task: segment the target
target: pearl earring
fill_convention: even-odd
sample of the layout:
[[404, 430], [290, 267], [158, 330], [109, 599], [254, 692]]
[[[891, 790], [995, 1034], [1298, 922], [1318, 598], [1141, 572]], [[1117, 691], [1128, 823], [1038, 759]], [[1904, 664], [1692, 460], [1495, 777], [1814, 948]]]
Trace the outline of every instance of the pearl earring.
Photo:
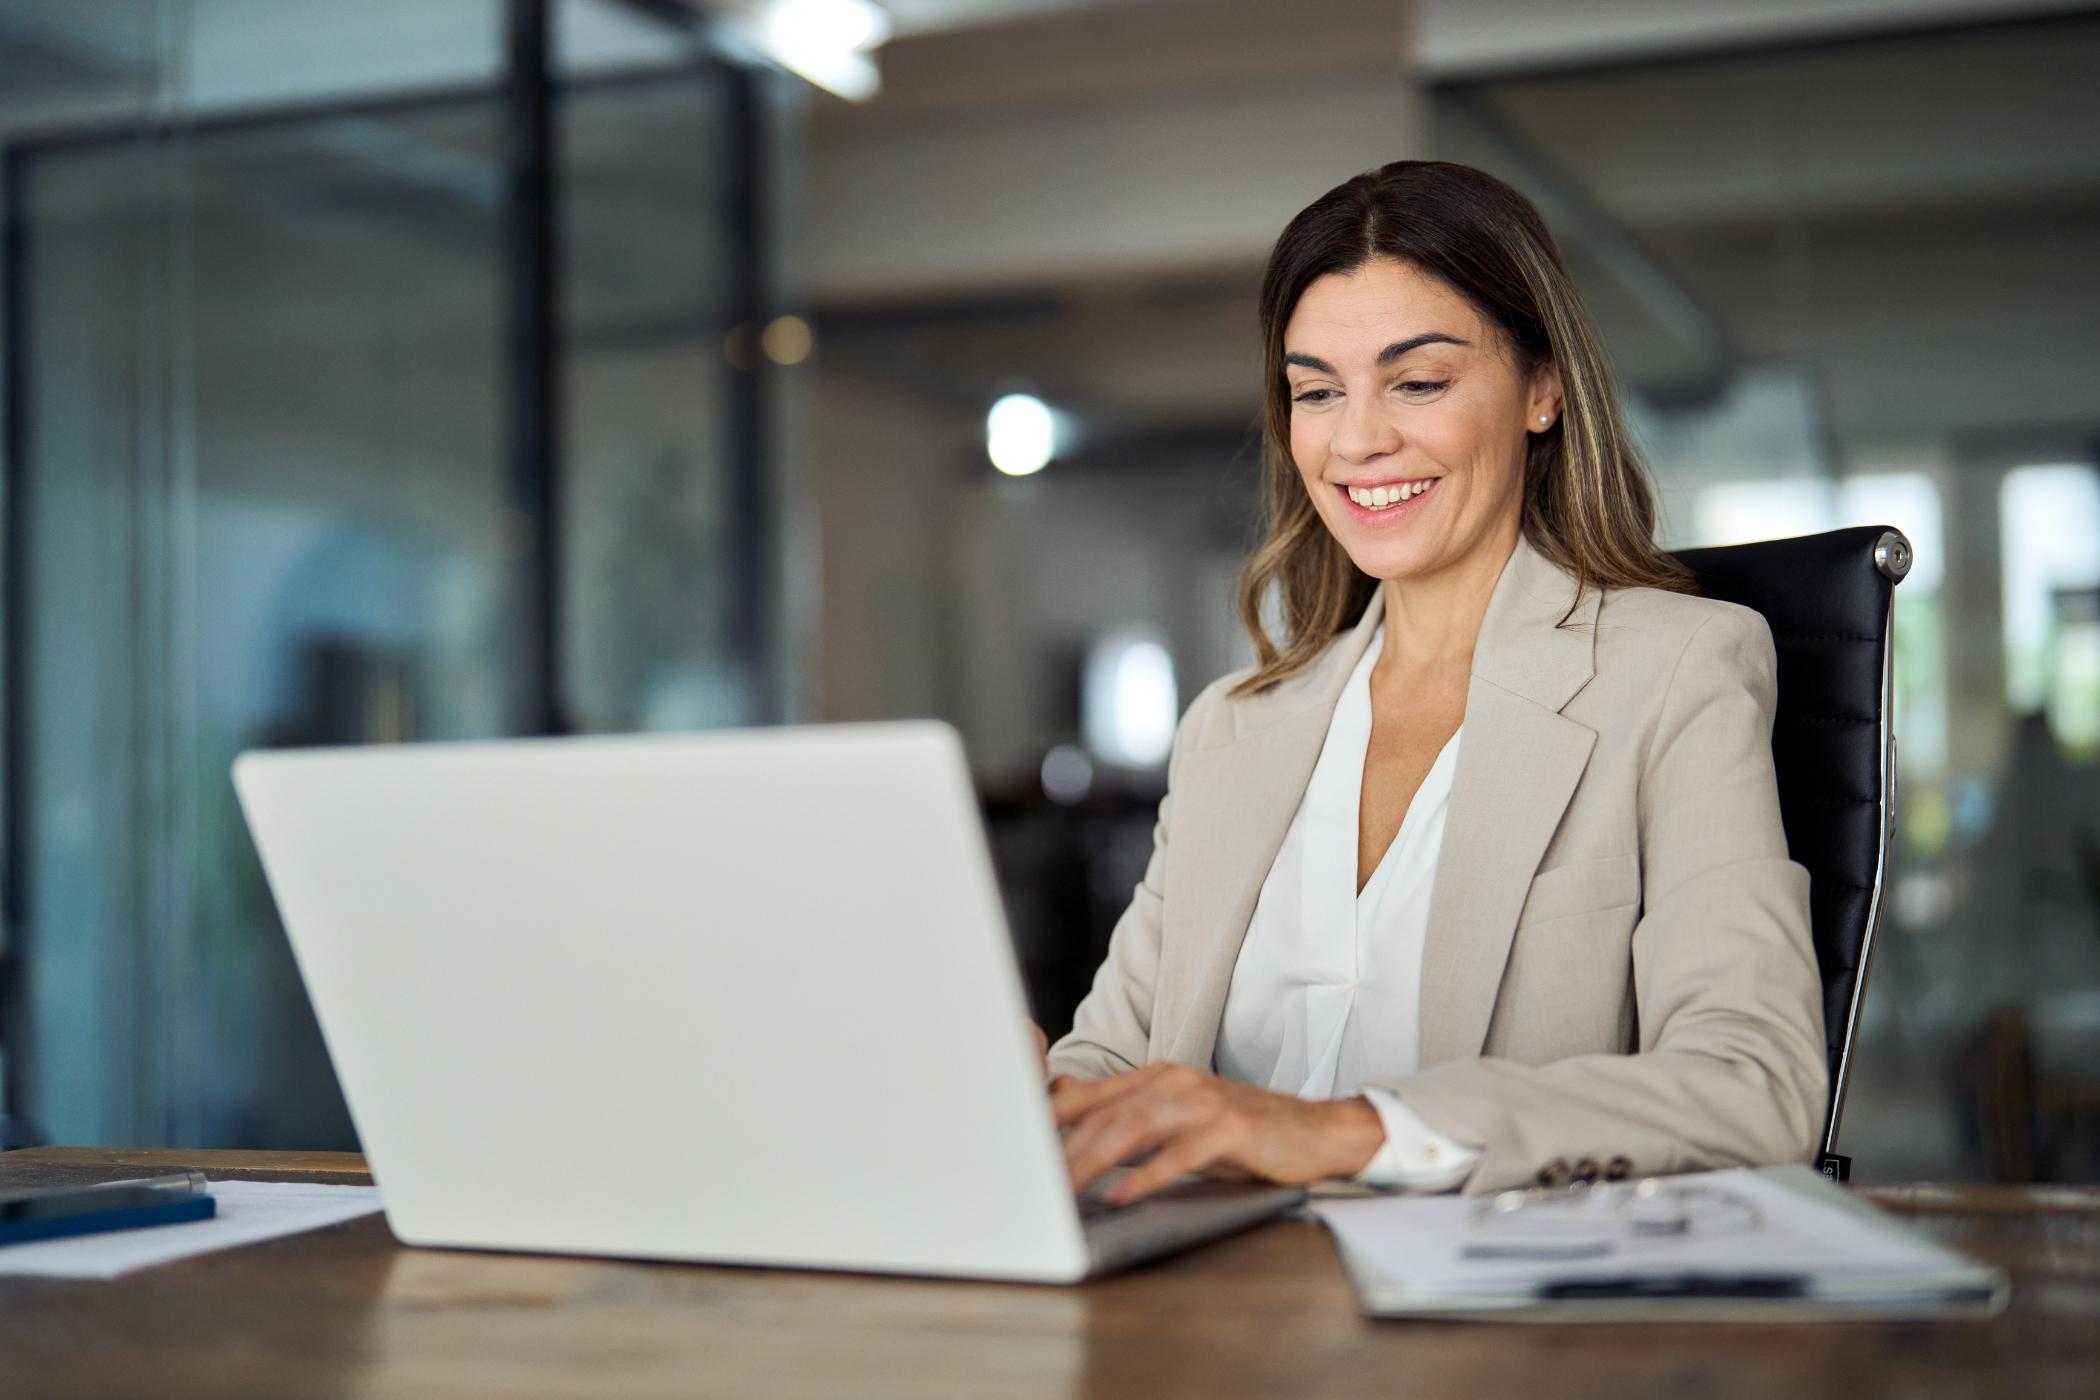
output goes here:
[[1541, 425], [1549, 424], [1551, 415], [1541, 414], [1538, 420]]

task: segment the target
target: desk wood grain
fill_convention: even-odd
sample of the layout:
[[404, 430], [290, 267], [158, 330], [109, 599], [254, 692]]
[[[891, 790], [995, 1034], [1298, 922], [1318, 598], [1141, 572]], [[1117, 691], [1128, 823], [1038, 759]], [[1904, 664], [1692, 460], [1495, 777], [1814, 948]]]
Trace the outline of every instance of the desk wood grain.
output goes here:
[[[101, 1283], [0, 1279], [0, 1391], [9, 1396], [577, 1396], [1250, 1397], [1534, 1396], [1565, 1400], [1695, 1397], [2091, 1396], [2100, 1373], [2100, 1191], [1911, 1187], [1869, 1193], [1933, 1233], [2014, 1271], [2014, 1306], [1995, 1322], [1777, 1325], [1542, 1326], [1373, 1321], [1360, 1317], [1320, 1226], [1287, 1219], [1134, 1272], [1073, 1288], [863, 1278], [798, 1272], [402, 1249], [377, 1217]], [[0, 1185], [112, 1179], [144, 1169], [200, 1168], [215, 1177], [363, 1181], [359, 1159], [332, 1154], [40, 1151], [0, 1155]]]

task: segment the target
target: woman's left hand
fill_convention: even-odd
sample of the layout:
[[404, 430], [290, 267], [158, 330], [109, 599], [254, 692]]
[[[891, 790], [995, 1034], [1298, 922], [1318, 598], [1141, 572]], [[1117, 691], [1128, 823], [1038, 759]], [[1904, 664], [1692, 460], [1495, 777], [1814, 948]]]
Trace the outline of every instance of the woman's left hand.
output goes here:
[[1382, 1120], [1367, 1099], [1308, 1100], [1229, 1080], [1180, 1064], [1161, 1062], [1102, 1079], [1081, 1081], [1062, 1075], [1050, 1083], [1051, 1101], [1075, 1190], [1080, 1190], [1134, 1155], [1150, 1151], [1151, 1157], [1104, 1193], [1115, 1204], [1136, 1200], [1192, 1172], [1223, 1176], [1247, 1176], [1284, 1184], [1300, 1184], [1361, 1171], [1385, 1140]]

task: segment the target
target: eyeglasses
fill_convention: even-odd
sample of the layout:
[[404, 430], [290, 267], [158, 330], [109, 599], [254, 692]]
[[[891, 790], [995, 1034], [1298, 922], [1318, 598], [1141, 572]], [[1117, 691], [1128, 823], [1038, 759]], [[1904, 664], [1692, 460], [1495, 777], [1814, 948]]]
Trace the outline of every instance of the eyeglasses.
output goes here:
[[1628, 1182], [1578, 1183], [1565, 1187], [1505, 1191], [1477, 1202], [1473, 1211], [1474, 1238], [1463, 1247], [1462, 1256], [1475, 1259], [1577, 1259], [1603, 1256], [1634, 1242], [1690, 1237], [1711, 1238], [1755, 1232], [1764, 1222], [1756, 1202], [1720, 1187], [1647, 1178]]

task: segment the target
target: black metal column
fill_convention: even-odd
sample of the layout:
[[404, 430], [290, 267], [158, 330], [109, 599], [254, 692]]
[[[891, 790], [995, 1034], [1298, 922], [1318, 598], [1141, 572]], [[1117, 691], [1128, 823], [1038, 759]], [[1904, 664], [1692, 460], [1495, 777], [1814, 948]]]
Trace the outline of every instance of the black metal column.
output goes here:
[[563, 412], [558, 335], [560, 272], [554, 114], [556, 87], [551, 70], [550, 0], [507, 0], [504, 95], [505, 150], [509, 171], [505, 226], [506, 271], [505, 410], [517, 550], [523, 572], [524, 644], [518, 726], [522, 732], [552, 734], [568, 729], [561, 679], [563, 646], [561, 512]]
[[729, 518], [736, 523], [732, 536], [730, 645], [748, 684], [753, 721], [779, 720], [768, 606], [775, 594], [771, 572], [775, 543], [767, 454], [768, 358], [759, 348], [771, 307], [769, 268], [763, 255], [765, 136], [760, 74], [748, 66], [727, 66], [727, 217], [733, 232], [728, 309], [731, 327], [746, 327], [745, 356], [731, 367], [732, 382], [727, 401], [726, 445]]
[[26, 695], [28, 547], [27, 508], [28, 395], [27, 328], [26, 152], [0, 147], [0, 427], [0, 627], [0, 929], [0, 1054], [5, 1054], [5, 1119], [0, 1119], [0, 1151], [33, 1141], [26, 1053], [30, 1000], [25, 982], [28, 930], [26, 815], [28, 739]]

